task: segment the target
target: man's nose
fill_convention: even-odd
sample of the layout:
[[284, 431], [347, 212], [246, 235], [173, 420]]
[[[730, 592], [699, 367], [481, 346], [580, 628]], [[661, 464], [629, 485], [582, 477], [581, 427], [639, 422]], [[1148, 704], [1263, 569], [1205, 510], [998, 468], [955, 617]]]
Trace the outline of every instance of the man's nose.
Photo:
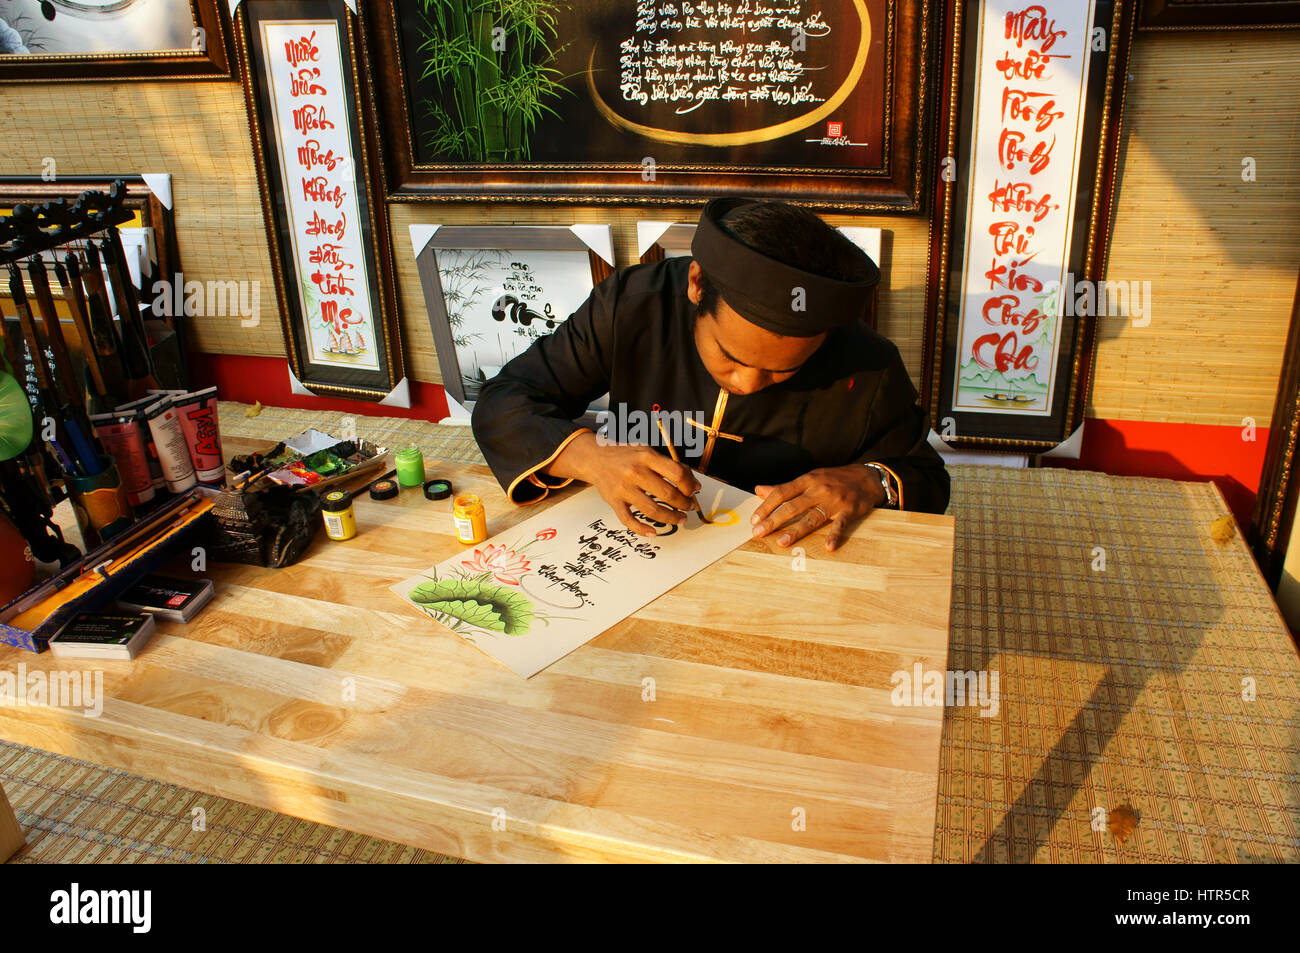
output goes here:
[[752, 369], [742, 369], [732, 375], [730, 382], [732, 392], [738, 395], [746, 395], [754, 393], [761, 389], [765, 384], [763, 373]]

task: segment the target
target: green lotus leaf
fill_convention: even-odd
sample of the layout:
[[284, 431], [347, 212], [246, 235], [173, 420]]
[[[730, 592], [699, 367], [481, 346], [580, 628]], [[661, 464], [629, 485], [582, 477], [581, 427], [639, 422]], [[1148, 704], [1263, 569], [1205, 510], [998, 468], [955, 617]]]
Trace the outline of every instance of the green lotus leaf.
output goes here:
[[[0, 371], [0, 460], [9, 460], [23, 453], [31, 443], [33, 432], [33, 422], [30, 403], [23, 388], [12, 374]], [[7, 366], [0, 357], [0, 367]]]
[[[408, 597], [413, 602], [464, 620], [474, 625], [513, 636], [525, 634], [529, 629], [534, 617], [533, 603], [521, 591], [476, 579], [443, 579], [420, 584], [412, 590]], [[477, 618], [488, 619], [496, 624], [485, 624]], [[485, 614], [484, 609], [489, 610], [492, 616]]]
[[474, 626], [491, 631], [503, 632], [506, 625], [490, 603], [482, 603], [472, 600], [442, 600], [424, 604], [426, 609], [445, 614]]

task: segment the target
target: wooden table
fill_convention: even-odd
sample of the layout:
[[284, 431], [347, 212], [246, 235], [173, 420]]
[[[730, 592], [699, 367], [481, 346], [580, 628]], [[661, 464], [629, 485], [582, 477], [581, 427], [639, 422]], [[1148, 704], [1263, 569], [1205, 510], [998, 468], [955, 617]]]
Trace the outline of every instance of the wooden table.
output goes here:
[[[837, 554], [826, 555], [821, 534], [805, 543], [805, 564], [766, 541], [751, 541], [535, 677], [525, 681], [403, 603], [387, 587], [459, 551], [448, 507], [409, 489], [394, 501], [356, 500], [359, 535], [346, 543], [319, 536], [303, 562], [281, 570], [214, 563], [215, 599], [189, 625], [166, 623], [135, 662], [102, 662], [106, 699], [99, 719], [66, 709], [0, 706], [0, 737], [331, 825], [480, 861], [930, 861], [933, 847], [942, 708], [891, 705], [892, 673], [946, 669], [954, 530], [952, 517], [881, 511], [866, 519]], [[485, 467], [434, 463], [427, 469], [484, 498], [493, 534], [538, 511], [510, 505]], [[0, 646], [0, 669], [35, 671], [95, 667]], [[228, 454], [259, 445], [231, 440]]]

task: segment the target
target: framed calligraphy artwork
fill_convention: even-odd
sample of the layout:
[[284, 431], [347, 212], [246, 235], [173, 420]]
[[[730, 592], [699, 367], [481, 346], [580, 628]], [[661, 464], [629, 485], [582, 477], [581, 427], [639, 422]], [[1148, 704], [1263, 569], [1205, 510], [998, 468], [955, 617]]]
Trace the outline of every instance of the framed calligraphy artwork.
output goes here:
[[833, 210], [920, 211], [931, 70], [927, 66], [936, 1], [918, 0], [549, 0], [503, 7], [491, 0], [370, 0], [366, 26], [385, 135], [387, 183], [393, 200], [512, 201], [680, 205], [684, 197], [756, 194]]
[[399, 343], [386, 206], [375, 175], [377, 147], [365, 73], [358, 61], [360, 21], [342, 0], [242, 0], [236, 15], [235, 30], [283, 330], [291, 371], [303, 388], [324, 395], [383, 401], [405, 380]]
[[1104, 287], [1127, 61], [1134, 25], [1134, 4], [1106, 0], [986, 0], [979, 2], [948, 1], [944, 20], [951, 39], [945, 59], [946, 96], [940, 114], [940, 154], [944, 156], [932, 206], [926, 341], [922, 394], [937, 431], [952, 446], [1038, 453], [1065, 440], [1082, 422], [1093, 359], [1095, 317], [1109, 307], [1141, 307], [1141, 299]]
[[226, 78], [231, 75], [230, 32], [227, 18], [216, 0], [9, 0], [0, 7], [0, 81], [44, 82], [53, 80], [80, 81], [116, 79]]
[[[479, 387], [539, 337], [550, 333], [583, 304], [596, 284], [614, 272], [612, 231], [608, 225], [540, 226], [451, 226], [425, 224], [409, 226], [446, 395], [469, 410], [476, 404]], [[603, 400], [591, 409], [603, 409]]]

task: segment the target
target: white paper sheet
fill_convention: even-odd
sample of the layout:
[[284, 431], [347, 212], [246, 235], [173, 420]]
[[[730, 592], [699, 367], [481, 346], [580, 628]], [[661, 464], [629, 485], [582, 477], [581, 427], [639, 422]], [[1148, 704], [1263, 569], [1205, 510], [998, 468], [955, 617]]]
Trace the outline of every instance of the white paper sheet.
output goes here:
[[705, 525], [693, 511], [682, 526], [655, 524], [661, 535], [643, 538], [626, 529], [594, 488], [589, 487], [520, 524], [391, 588], [397, 595], [523, 677], [529, 677], [563, 657], [751, 538], [750, 518], [760, 501], [757, 497], [697, 473], [701, 483], [700, 504], [715, 522]]

